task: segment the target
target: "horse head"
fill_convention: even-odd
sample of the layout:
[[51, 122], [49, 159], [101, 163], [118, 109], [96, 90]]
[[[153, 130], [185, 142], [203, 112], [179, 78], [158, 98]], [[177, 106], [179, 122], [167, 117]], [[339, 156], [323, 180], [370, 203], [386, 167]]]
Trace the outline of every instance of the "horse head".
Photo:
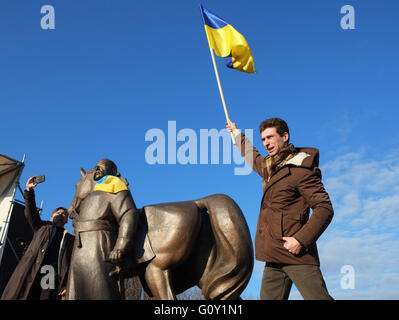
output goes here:
[[73, 219], [79, 214], [80, 205], [83, 200], [93, 191], [95, 183], [94, 178], [94, 168], [86, 172], [81, 167], [80, 171], [81, 177], [76, 186], [76, 191], [74, 197], [70, 206], [68, 210], [69, 217]]

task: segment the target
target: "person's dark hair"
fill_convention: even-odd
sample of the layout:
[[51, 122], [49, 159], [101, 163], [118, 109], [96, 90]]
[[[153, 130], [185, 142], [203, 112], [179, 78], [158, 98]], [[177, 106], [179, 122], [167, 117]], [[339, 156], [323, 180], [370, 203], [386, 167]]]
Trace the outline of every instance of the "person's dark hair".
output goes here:
[[262, 122], [259, 127], [260, 133], [262, 133], [265, 129], [273, 127], [275, 127], [277, 132], [280, 136], [283, 136], [286, 131], [289, 135], [289, 129], [287, 123], [283, 120], [279, 118], [271, 118]]
[[63, 210], [67, 212], [67, 209], [64, 207], [59, 207], [55, 209], [54, 209], [51, 215], [52, 217], [53, 215], [53, 214], [59, 210]]

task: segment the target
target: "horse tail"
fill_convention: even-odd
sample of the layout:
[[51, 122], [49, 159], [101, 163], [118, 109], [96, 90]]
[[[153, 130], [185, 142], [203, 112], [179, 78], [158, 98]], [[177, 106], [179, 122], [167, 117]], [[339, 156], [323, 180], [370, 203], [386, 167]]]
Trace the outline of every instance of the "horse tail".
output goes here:
[[207, 265], [199, 282], [203, 295], [208, 299], [220, 299], [224, 300], [231, 299], [239, 299], [242, 292], [248, 283], [252, 273], [254, 263], [254, 259], [252, 242], [248, 226], [241, 210], [234, 200], [223, 194], [215, 194], [194, 201], [198, 207], [202, 210], [206, 209], [209, 213], [210, 223], [215, 241]]

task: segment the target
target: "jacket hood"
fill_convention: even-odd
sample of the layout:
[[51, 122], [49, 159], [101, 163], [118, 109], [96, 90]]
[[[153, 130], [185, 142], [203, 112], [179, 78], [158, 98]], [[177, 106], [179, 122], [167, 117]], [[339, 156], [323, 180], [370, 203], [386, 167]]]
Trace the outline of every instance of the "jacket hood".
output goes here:
[[316, 166], [317, 168], [319, 164], [319, 151], [317, 148], [301, 147], [300, 148], [296, 148], [297, 152], [297, 154], [285, 164], [288, 165], [292, 165], [304, 167], [308, 168], [313, 170]]

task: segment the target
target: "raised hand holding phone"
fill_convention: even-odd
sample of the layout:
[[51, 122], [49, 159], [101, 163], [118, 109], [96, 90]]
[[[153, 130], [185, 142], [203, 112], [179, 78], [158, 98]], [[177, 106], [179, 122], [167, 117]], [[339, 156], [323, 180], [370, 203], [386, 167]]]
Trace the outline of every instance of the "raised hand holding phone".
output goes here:
[[26, 184], [26, 190], [29, 191], [34, 188], [38, 184], [45, 181], [45, 176], [43, 175], [39, 176], [33, 176], [29, 178]]

